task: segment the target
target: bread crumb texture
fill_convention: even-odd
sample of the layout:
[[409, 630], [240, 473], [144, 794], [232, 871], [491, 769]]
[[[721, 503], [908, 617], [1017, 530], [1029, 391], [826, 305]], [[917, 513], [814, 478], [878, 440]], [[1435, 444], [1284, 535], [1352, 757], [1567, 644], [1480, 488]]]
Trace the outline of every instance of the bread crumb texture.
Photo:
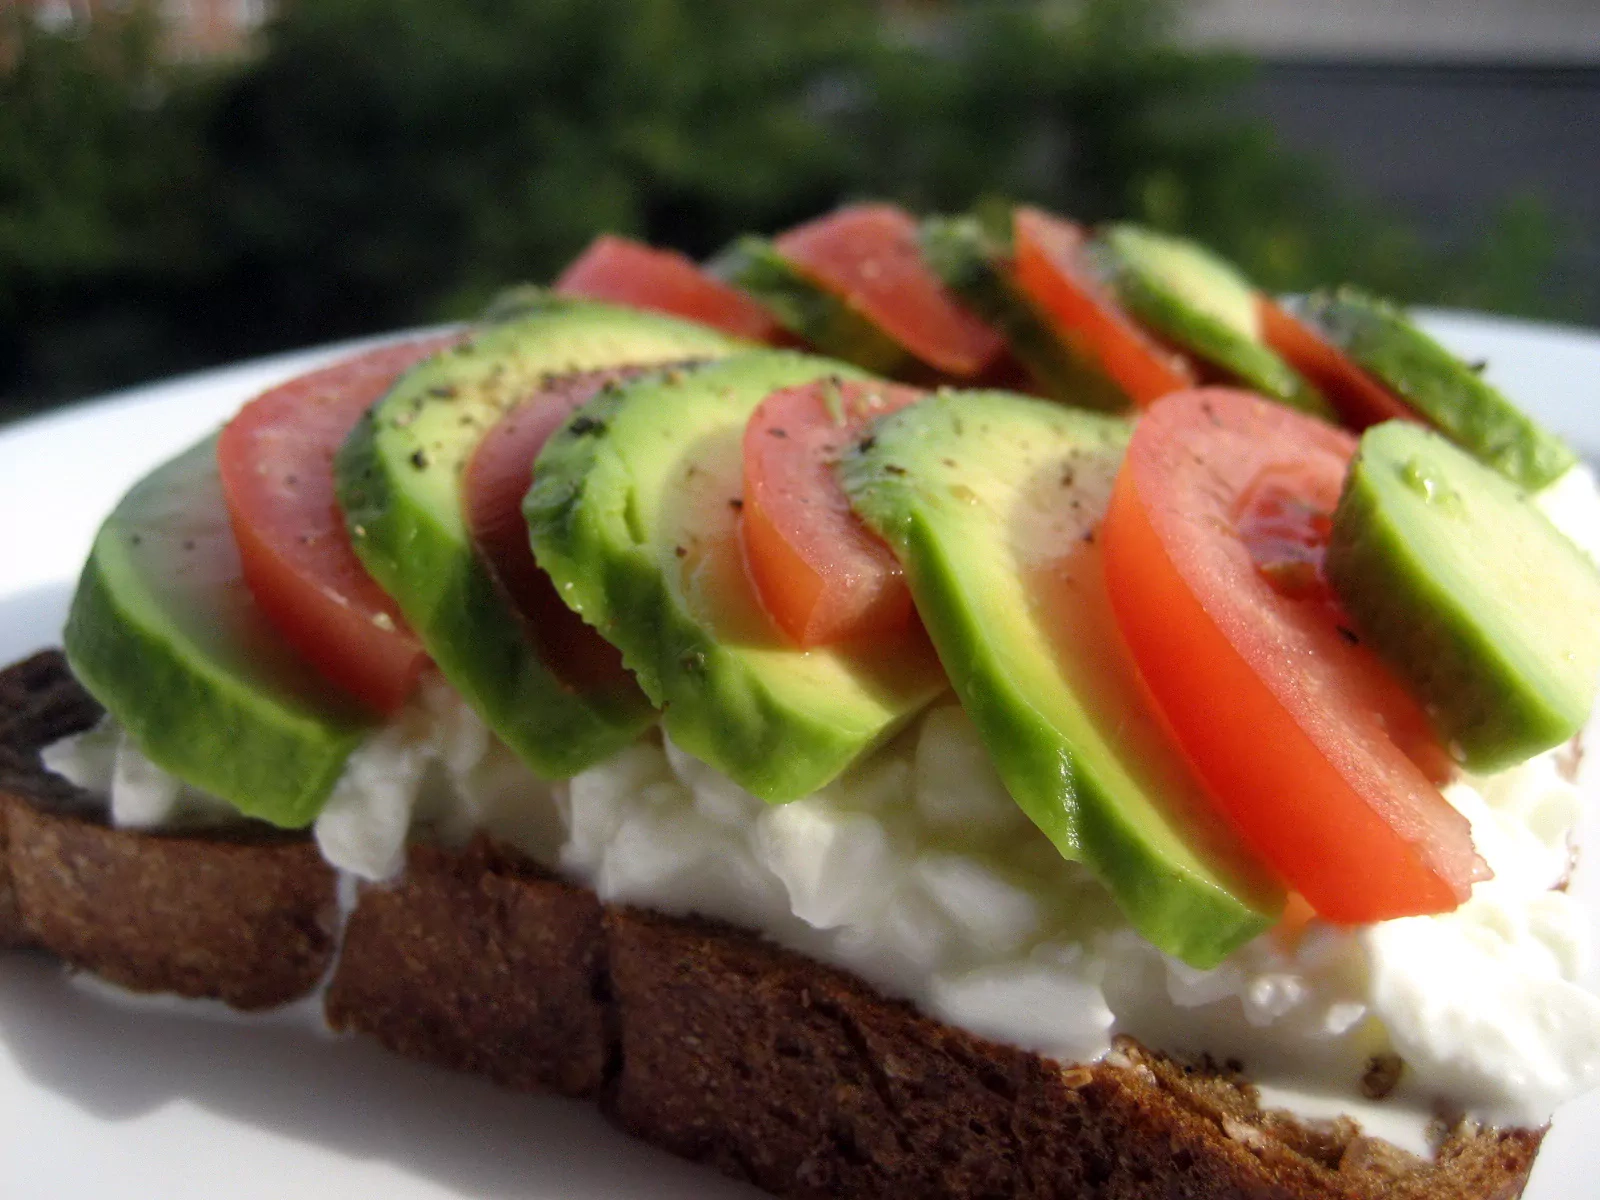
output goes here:
[[1520, 1195], [1544, 1131], [1458, 1126], [1429, 1163], [1362, 1134], [1350, 1120], [1315, 1124], [1261, 1109], [1250, 1083], [1226, 1065], [1161, 1056], [1125, 1039], [1100, 1063], [1066, 1065], [934, 1022], [847, 975], [722, 924], [603, 905], [588, 890], [559, 881], [522, 856], [481, 838], [462, 850], [414, 845], [401, 881], [361, 889], [338, 955], [336, 880], [307, 841], [266, 833], [161, 836], [106, 828], [87, 798], [38, 767], [38, 748], [93, 723], [100, 714], [53, 652], [0, 671], [0, 945], [29, 945], [132, 989], [212, 997], [252, 1010], [312, 994], [332, 969], [324, 1000], [332, 1027], [371, 1036], [401, 1055], [486, 1075], [508, 1086], [592, 1099], [627, 1132], [785, 1197], [1015, 1197], [1501, 1200]]

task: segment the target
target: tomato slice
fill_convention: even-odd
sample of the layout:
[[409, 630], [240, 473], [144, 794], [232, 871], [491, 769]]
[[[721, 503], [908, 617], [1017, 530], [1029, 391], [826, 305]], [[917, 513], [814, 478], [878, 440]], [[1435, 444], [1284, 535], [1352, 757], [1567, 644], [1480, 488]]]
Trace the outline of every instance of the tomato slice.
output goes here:
[[1002, 337], [957, 300], [921, 257], [916, 219], [892, 205], [874, 204], [843, 208], [780, 235], [773, 244], [780, 255], [819, 286], [839, 297], [916, 358], [939, 371], [968, 380], [982, 373], [1006, 349]]
[[1358, 431], [1390, 419], [1421, 421], [1420, 416], [1401, 399], [1320, 334], [1267, 297], [1257, 298], [1263, 341], [1319, 389], [1330, 402], [1344, 424]]
[[925, 393], [903, 385], [825, 380], [779, 390], [768, 396], [749, 418], [743, 438], [744, 494], [739, 528], [747, 565], [764, 607], [793, 642], [804, 647], [829, 644], [865, 634], [884, 634], [904, 628], [915, 616], [899, 562], [887, 546], [859, 521], [832, 472], [840, 454], [870, 421], [919, 400]]
[[335, 496], [332, 464], [335, 453], [362, 414], [411, 366], [457, 339], [445, 336], [382, 347], [275, 387], [244, 407], [225, 427], [218, 442], [219, 472], [247, 587], [275, 628], [328, 679], [386, 715], [398, 709], [410, 695], [428, 659], [418, 639], [406, 626], [396, 606], [366, 572], [352, 548]]
[[592, 692], [626, 684], [631, 679], [617, 650], [563, 602], [550, 578], [535, 562], [521, 504], [532, 483], [534, 461], [547, 440], [575, 410], [610, 383], [641, 373], [645, 368], [617, 368], [576, 373], [551, 379], [536, 392], [510, 407], [478, 444], [463, 471], [462, 502], [467, 526], [482, 560], [520, 617], [543, 662], [573, 691]]
[[1019, 207], [1013, 217], [1015, 283], [1053, 323], [1056, 333], [1084, 359], [1099, 366], [1141, 408], [1172, 392], [1195, 386], [1199, 381], [1195, 366], [1182, 354], [1164, 345], [1136, 324], [1095, 277], [1083, 256], [1087, 238], [1081, 227], [1035, 208]]
[[792, 341], [773, 317], [752, 298], [703, 272], [691, 259], [674, 251], [660, 249], [605, 233], [596, 238], [556, 281], [552, 290], [559, 294], [600, 300], [686, 318], [753, 341], [787, 345]]
[[1207, 388], [1177, 394], [1153, 405], [1136, 428], [1102, 531], [1105, 568], [1113, 609], [1153, 698], [1218, 805], [1256, 852], [1329, 921], [1357, 923], [1454, 909], [1488, 871], [1473, 849], [1468, 825], [1400, 746], [1422, 719], [1415, 704], [1331, 614], [1304, 571], [1282, 571], [1284, 559], [1294, 560], [1292, 525], [1316, 525], [1291, 513], [1290, 499], [1311, 515], [1331, 513], [1356, 444], [1350, 434], [1247, 393]]

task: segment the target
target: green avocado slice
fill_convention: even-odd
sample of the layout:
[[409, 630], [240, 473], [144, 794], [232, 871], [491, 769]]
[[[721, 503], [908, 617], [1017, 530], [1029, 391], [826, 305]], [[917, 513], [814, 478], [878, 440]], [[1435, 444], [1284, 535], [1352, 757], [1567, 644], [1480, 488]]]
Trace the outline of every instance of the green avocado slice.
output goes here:
[[461, 509], [459, 478], [470, 452], [501, 414], [549, 375], [626, 363], [655, 363], [726, 355], [744, 344], [698, 324], [594, 302], [534, 297], [521, 300], [513, 320], [491, 326], [411, 370], [357, 425], [335, 459], [337, 493], [357, 554], [378, 583], [393, 597], [444, 675], [504, 741], [539, 775], [555, 778], [573, 775], [628, 744], [653, 720], [653, 710], [637, 687], [582, 695], [571, 690], [544, 664], [475, 551]]
[[1435, 433], [1407, 422], [1392, 421], [1366, 431], [1336, 510], [1326, 556], [1327, 575], [1358, 629], [1425, 703], [1436, 728], [1469, 770], [1497, 771], [1569, 740], [1586, 723], [1600, 679], [1600, 572], [1512, 484]]
[[376, 720], [315, 673], [276, 633], [246, 587], [221, 488], [214, 435], [152, 472], [126, 495], [100, 529], [75, 594], [65, 632], [65, 649], [74, 674], [130, 735], [144, 754], [163, 769], [235, 806], [242, 813], [289, 829], [306, 826], [320, 810], [356, 744]]
[[892, 733], [948, 686], [932, 650], [918, 631], [805, 651], [790, 645], [763, 610], [745, 571], [738, 530], [744, 428], [753, 409], [773, 390], [829, 376], [863, 377], [845, 364], [794, 353], [772, 351], [743, 354], [695, 368], [647, 376], [595, 397], [549, 440], [536, 463], [535, 480], [524, 505], [536, 558], [573, 609], [617, 646], [647, 694], [662, 708], [665, 728], [681, 746], [766, 801], [790, 801], [815, 791]]
[[1231, 264], [1196, 243], [1129, 224], [1113, 224], [1100, 232], [1090, 250], [1125, 309], [1157, 334], [1238, 378], [1243, 384], [1290, 407], [1330, 420], [1335, 416], [1323, 395], [1262, 341], [1256, 290]]
[[747, 234], [719, 253], [707, 266], [713, 275], [749, 293], [789, 332], [821, 354], [832, 356], [878, 374], [900, 377], [926, 374], [926, 369], [905, 349], [847, 303], [809, 280], [781, 255], [769, 240]]
[[838, 473], [855, 510], [898, 554], [924, 623], [1009, 792], [1065, 858], [1081, 861], [1102, 881], [1139, 933], [1166, 952], [1206, 968], [1267, 928], [1281, 909], [1283, 894], [1223, 824], [1137, 688], [1135, 667], [1109, 609], [1095, 536], [1132, 427], [1125, 421], [1002, 392], [944, 392], [876, 423], [871, 434], [841, 460]]
[[1535, 491], [1553, 481], [1576, 463], [1576, 457], [1563, 440], [1543, 428], [1468, 365], [1416, 326], [1400, 308], [1347, 286], [1333, 293], [1315, 293], [1297, 307], [1300, 315], [1449, 439], [1517, 485]]

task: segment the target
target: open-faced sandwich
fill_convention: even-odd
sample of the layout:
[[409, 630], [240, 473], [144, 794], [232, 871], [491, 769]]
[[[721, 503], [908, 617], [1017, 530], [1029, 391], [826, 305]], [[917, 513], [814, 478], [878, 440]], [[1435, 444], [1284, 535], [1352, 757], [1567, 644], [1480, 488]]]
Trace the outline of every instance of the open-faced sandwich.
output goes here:
[[1589, 932], [1569, 883], [1579, 741], [1600, 677], [1600, 572], [1579, 543], [1600, 521], [1594, 481], [1566, 447], [1390, 305], [1347, 289], [1280, 306], [1202, 248], [1129, 225], [1088, 232], [1040, 210], [926, 222], [871, 204], [842, 210], [770, 240], [745, 238], [708, 264], [602, 237], [553, 286], [508, 294], [473, 328], [368, 351], [274, 389], [134, 488], [104, 523], [75, 593], [64, 646], [0, 672], [0, 943], [43, 950], [119, 985], [264, 1010], [319, 994], [330, 1027], [371, 1035], [398, 1053], [596, 1102], [626, 1130], [783, 1196], [1390, 1197], [1472, 1200], [1519, 1195], [1554, 1107], [1600, 1082], [1600, 999], [1579, 985]]

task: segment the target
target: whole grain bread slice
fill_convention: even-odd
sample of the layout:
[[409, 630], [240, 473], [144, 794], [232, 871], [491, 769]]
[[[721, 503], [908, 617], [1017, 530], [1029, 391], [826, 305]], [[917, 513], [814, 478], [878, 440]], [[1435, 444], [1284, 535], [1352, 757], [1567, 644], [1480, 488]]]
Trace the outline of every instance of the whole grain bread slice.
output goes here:
[[252, 830], [167, 837], [109, 829], [90, 800], [39, 767], [37, 748], [98, 718], [57, 655], [40, 656], [0, 673], [0, 930], [133, 989], [215, 996], [241, 1007], [260, 1007], [310, 993], [333, 964], [324, 1003], [331, 1026], [373, 1036], [395, 1052], [529, 1088], [594, 1099], [622, 1129], [783, 1196], [1053, 1197], [1330, 1200], [1501, 1200], [1521, 1194], [1543, 1131], [1456, 1128], [1430, 1163], [1362, 1134], [1352, 1121], [1313, 1125], [1261, 1109], [1253, 1088], [1236, 1072], [1208, 1061], [1184, 1062], [1125, 1042], [1098, 1064], [1063, 1064], [948, 1027], [842, 973], [726, 925], [608, 905], [507, 848], [480, 839], [462, 850], [414, 845], [400, 882], [361, 888], [335, 965], [334, 880], [309, 843]]

